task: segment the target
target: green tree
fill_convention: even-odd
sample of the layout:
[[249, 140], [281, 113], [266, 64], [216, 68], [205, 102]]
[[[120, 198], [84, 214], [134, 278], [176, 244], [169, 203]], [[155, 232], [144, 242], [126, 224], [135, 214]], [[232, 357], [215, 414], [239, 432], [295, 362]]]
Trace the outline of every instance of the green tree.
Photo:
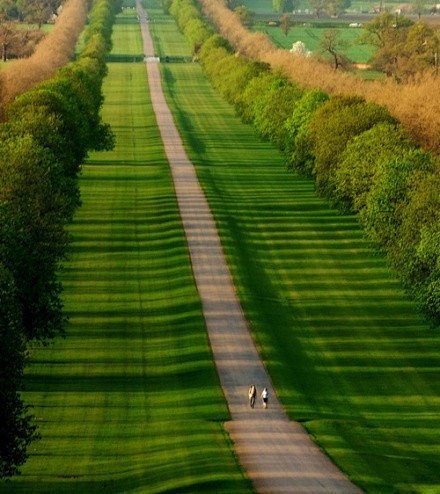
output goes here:
[[37, 439], [36, 428], [33, 422], [33, 418], [29, 413], [18, 392], [23, 373], [25, 354], [25, 347], [20, 308], [17, 302], [17, 295], [12, 276], [0, 261], [0, 396], [0, 479], [12, 476], [19, 472], [19, 467], [24, 464], [28, 456], [27, 448], [31, 441]]
[[273, 11], [278, 13], [282, 12], [282, 0], [272, 0], [272, 5]]
[[300, 0], [272, 0], [272, 7], [275, 12], [280, 13], [291, 13], [298, 8], [300, 4]]
[[309, 0], [309, 4], [310, 8], [318, 18], [320, 15], [326, 10], [327, 0]]
[[298, 101], [295, 106], [290, 117], [286, 121], [284, 126], [286, 142], [284, 146], [286, 156], [287, 168], [311, 177], [314, 164], [314, 158], [311, 147], [311, 143], [308, 137], [308, 127], [313, 117], [316, 110], [329, 99], [328, 95], [319, 90], [311, 90], [306, 92]]
[[199, 17], [199, 12], [194, 4], [193, 4], [187, 0], [173, 0], [171, 5], [170, 10], [171, 15], [175, 18], [178, 26], [181, 31], [183, 31], [187, 23], [191, 19]]
[[[39, 145], [48, 149], [57, 157], [60, 164], [63, 168], [62, 173], [67, 177], [76, 177], [79, 171], [79, 165], [85, 156], [83, 149], [84, 143], [82, 133], [78, 127], [80, 115], [61, 94], [47, 88], [42, 88], [25, 93], [17, 98], [9, 107], [7, 111], [9, 121], [5, 129], [10, 128], [15, 135], [21, 136], [30, 135]], [[45, 125], [40, 124], [45, 121]]]
[[3, 141], [0, 150], [0, 260], [12, 275], [15, 285], [22, 315], [23, 329], [27, 339], [45, 340], [63, 332], [65, 319], [62, 313], [61, 286], [57, 278], [59, 265], [64, 256], [68, 238], [64, 227], [65, 223], [63, 212], [65, 205], [65, 200], [59, 186], [59, 179], [62, 169], [51, 152], [39, 146], [30, 136], [18, 137], [2, 135]]
[[405, 39], [397, 48], [395, 76], [402, 80], [407, 80], [418, 73], [422, 73], [429, 70], [432, 75], [436, 73], [438, 62], [438, 54], [440, 50], [440, 38], [438, 32], [425, 23], [418, 22], [408, 28]]
[[374, 46], [378, 49], [382, 49], [392, 45], [394, 45], [405, 39], [406, 31], [414, 22], [403, 16], [396, 16], [388, 12], [384, 12], [364, 25], [364, 33], [360, 36], [360, 40], [368, 43]]
[[289, 13], [292, 13], [293, 11], [298, 9], [301, 0], [283, 0], [283, 8], [282, 6], [283, 12]]
[[337, 202], [343, 209], [358, 212], [365, 207], [368, 194], [376, 179], [380, 163], [401, 156], [413, 146], [406, 140], [402, 129], [394, 124], [386, 122], [381, 122], [350, 140], [342, 154], [335, 174], [336, 182], [335, 198]]
[[420, 21], [420, 19], [422, 14], [425, 12], [426, 8], [426, 4], [425, 0], [411, 0], [412, 13], [416, 13]]
[[24, 4], [23, 13], [25, 18], [28, 22], [33, 23], [38, 25], [38, 28], [41, 28], [41, 26], [49, 21], [53, 13], [53, 6], [49, 0], [29, 0]]
[[342, 154], [350, 140], [380, 122], [395, 122], [383, 107], [373, 103], [367, 103], [359, 96], [334, 96], [317, 110], [309, 126], [309, 137], [311, 141], [315, 163], [313, 171], [316, 178], [316, 185], [319, 193], [329, 198], [336, 199], [336, 173]]
[[247, 7], [243, 5], [238, 5], [234, 10], [235, 13], [243, 25], [249, 27], [253, 26], [255, 17], [255, 14], [247, 8]]
[[248, 83], [237, 101], [237, 108], [244, 122], [249, 123], [253, 123], [258, 110], [259, 98], [272, 88], [273, 80], [272, 74], [269, 70], [268, 66], [266, 66], [266, 70], [264, 70], [257, 76], [251, 79]]
[[333, 67], [336, 70], [340, 68], [347, 68], [349, 63], [347, 56], [343, 52], [348, 46], [347, 42], [341, 38], [341, 34], [339, 30], [335, 29], [325, 29], [322, 34], [319, 45], [322, 53], [324, 53], [330, 57]]
[[67, 100], [69, 107], [73, 109], [79, 117], [77, 121], [82, 126], [77, 132], [81, 144], [79, 148], [83, 155], [80, 161], [82, 163], [90, 150], [98, 151], [105, 150], [112, 150], [115, 144], [114, 135], [110, 126], [102, 121], [100, 110], [103, 100], [101, 89], [101, 83], [107, 71], [105, 63], [100, 63], [95, 59], [81, 57], [77, 63], [60, 69], [58, 78], [54, 79], [49, 88], [57, 92]]
[[303, 94], [303, 90], [283, 77], [273, 74], [270, 89], [260, 96], [255, 102], [255, 111], [254, 124], [260, 135], [276, 144], [279, 148], [283, 148], [285, 144], [285, 133], [284, 129], [285, 121], [291, 116], [296, 104]]
[[421, 239], [417, 249], [417, 257], [419, 261], [423, 263], [427, 275], [423, 283], [418, 284], [416, 295], [416, 299], [425, 314], [437, 324], [440, 324], [440, 220], [437, 220], [430, 228], [422, 227], [421, 234]]
[[405, 212], [405, 207], [411, 192], [423, 178], [426, 174], [433, 170], [432, 155], [416, 149], [410, 149], [402, 156], [380, 162], [377, 177], [367, 197], [365, 207], [360, 212], [360, 218], [370, 239], [388, 251], [392, 260], [396, 255], [399, 249], [399, 242], [402, 235], [401, 226]]
[[0, 0], [0, 21], [5, 21], [9, 20], [16, 19], [19, 17], [19, 13], [17, 7], [17, 3], [12, 0]]
[[402, 276], [406, 286], [412, 289], [417, 288], [420, 283], [424, 284], [426, 280], [436, 268], [438, 259], [421, 258], [418, 251], [422, 240], [422, 235], [426, 236], [430, 232], [437, 227], [440, 220], [440, 170], [438, 166], [435, 171], [420, 177], [416, 176], [410, 185], [406, 199], [402, 204], [400, 210], [400, 217], [399, 238], [391, 252], [392, 262], [394, 266]]
[[290, 29], [293, 25], [293, 21], [291, 15], [287, 13], [286, 13], [281, 17], [280, 22], [280, 27], [287, 37]]
[[6, 20], [0, 20], [0, 39], [1, 55], [1, 59], [4, 63], [8, 60], [9, 49], [13, 43], [17, 36], [17, 31], [14, 23], [10, 21]]
[[403, 16], [395, 16], [387, 12], [375, 18], [364, 26], [365, 33], [359, 38], [359, 41], [368, 43], [376, 47], [374, 54], [371, 61], [374, 68], [385, 73], [390, 76], [397, 74], [397, 65], [398, 55], [401, 44], [405, 41], [409, 27], [414, 24], [412, 21]]
[[327, 0], [325, 6], [325, 10], [329, 16], [336, 17], [340, 15], [346, 11], [351, 5], [351, 0]]
[[197, 18], [189, 20], [184, 29], [184, 35], [188, 42], [192, 48], [192, 53], [194, 57], [198, 56], [198, 52], [205, 41], [213, 34], [205, 25], [202, 19]]
[[212, 83], [227, 101], [235, 106], [238, 110], [241, 106], [243, 90], [253, 78], [258, 76], [261, 72], [267, 70], [267, 65], [263, 63], [251, 61], [232, 55], [228, 55], [217, 63], [216, 70], [217, 77], [213, 77]]

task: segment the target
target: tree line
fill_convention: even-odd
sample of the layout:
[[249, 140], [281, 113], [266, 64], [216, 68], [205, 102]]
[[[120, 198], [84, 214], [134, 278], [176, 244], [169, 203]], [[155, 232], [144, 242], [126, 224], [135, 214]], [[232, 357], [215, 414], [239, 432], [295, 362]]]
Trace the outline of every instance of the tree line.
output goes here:
[[317, 192], [345, 212], [356, 213], [368, 239], [385, 252], [393, 269], [400, 277], [406, 289], [428, 318], [437, 326], [440, 322], [440, 193], [440, 161], [438, 155], [425, 151], [408, 138], [402, 125], [385, 107], [356, 95], [331, 95], [319, 89], [307, 89], [292, 81], [281, 72], [271, 70], [269, 64], [238, 55], [229, 42], [207, 25], [192, 0], [173, 0], [170, 10], [202, 65], [212, 84], [228, 102], [232, 104], [245, 122], [252, 123], [262, 137], [271, 141], [283, 152], [288, 169], [314, 178]]
[[30, 345], [36, 342], [45, 344], [58, 335], [63, 335], [66, 321], [61, 298], [62, 287], [57, 276], [61, 264], [65, 258], [69, 239], [66, 227], [80, 203], [80, 194], [77, 181], [81, 165], [90, 150], [111, 149], [113, 145], [113, 135], [109, 126], [101, 121], [100, 110], [103, 99], [101, 87], [106, 71], [106, 55], [110, 48], [110, 38], [114, 15], [119, 5], [107, 0], [95, 0], [88, 15], [88, 24], [83, 37], [83, 47], [76, 60], [59, 69], [53, 77], [15, 98], [5, 109], [5, 120], [0, 126], [0, 375], [0, 478], [16, 475], [26, 459], [28, 445], [39, 436], [28, 404], [24, 403], [19, 392], [22, 382], [23, 371]]
[[26, 91], [39, 82], [52, 76], [57, 69], [67, 64], [71, 59], [79, 36], [84, 27], [88, 8], [88, 0], [67, 0], [63, 5], [63, 9], [50, 33], [37, 44], [30, 57], [13, 61], [0, 69], [0, 120], [4, 120], [4, 109], [17, 95]]
[[310, 57], [306, 57], [276, 48], [267, 36], [261, 32], [252, 33], [242, 25], [237, 16], [222, 3], [215, 0], [198, 0], [205, 14], [215, 26], [217, 31], [230, 42], [235, 51], [249, 58], [262, 61], [270, 65], [273, 70], [281, 70], [289, 79], [298, 83], [305, 88], [312, 89], [318, 88], [329, 94], [359, 95], [370, 101], [385, 106], [388, 110], [402, 125], [406, 133], [422, 147], [438, 153], [440, 149], [440, 118], [440, 99], [431, 97], [438, 92], [438, 74], [433, 73], [419, 74], [403, 85], [392, 78], [379, 81], [365, 81], [351, 73], [339, 71]]

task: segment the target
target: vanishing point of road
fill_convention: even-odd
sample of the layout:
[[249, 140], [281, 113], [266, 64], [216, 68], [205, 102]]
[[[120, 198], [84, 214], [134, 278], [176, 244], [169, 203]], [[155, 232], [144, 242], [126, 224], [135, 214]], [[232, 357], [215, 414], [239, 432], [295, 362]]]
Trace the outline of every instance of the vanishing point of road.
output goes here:
[[[154, 59], [153, 43], [149, 32], [147, 17], [138, 0], [137, 8], [141, 26], [148, 79], [153, 107], [171, 170], [178, 203], [189, 249], [195, 280], [202, 303], [205, 320], [215, 362], [232, 419], [225, 426], [234, 444], [239, 460], [258, 493], [306, 493], [310, 494], [329, 493], [361, 493], [313, 442], [300, 424], [290, 421], [277, 398], [268, 374], [252, 339], [227, 266], [211, 211], [198, 181], [193, 165], [188, 158], [164, 96], [161, 84], [159, 65]], [[251, 383], [257, 384], [259, 390], [266, 386], [270, 392], [269, 408], [265, 409], [261, 407], [250, 408], [247, 401], [247, 389]]]

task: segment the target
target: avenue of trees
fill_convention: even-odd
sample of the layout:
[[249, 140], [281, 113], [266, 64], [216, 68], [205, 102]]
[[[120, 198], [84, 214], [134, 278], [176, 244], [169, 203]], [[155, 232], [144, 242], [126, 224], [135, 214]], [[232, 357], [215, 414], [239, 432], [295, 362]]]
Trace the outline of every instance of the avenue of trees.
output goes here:
[[[262, 137], [275, 143], [283, 152], [289, 169], [315, 178], [317, 192], [346, 212], [356, 212], [368, 238], [387, 254], [390, 264], [399, 275], [407, 290], [434, 325], [440, 323], [440, 196], [438, 192], [440, 183], [440, 160], [436, 154], [423, 150], [410, 139], [400, 123], [385, 107], [356, 95], [330, 95], [319, 89], [307, 89], [293, 82], [280, 72], [271, 70], [269, 64], [240, 56], [227, 40], [204, 25], [200, 14], [191, 0], [174, 0], [170, 10], [192, 46], [198, 46], [198, 56], [213, 86], [234, 106], [244, 121], [252, 123]], [[190, 17], [201, 27], [197, 32], [185, 28]]]
[[27, 457], [27, 447], [38, 435], [29, 407], [20, 397], [19, 391], [28, 348], [31, 343], [45, 344], [57, 335], [62, 335], [65, 322], [61, 297], [61, 286], [56, 274], [65, 256], [68, 239], [66, 228], [80, 202], [77, 178], [80, 166], [91, 149], [110, 149], [113, 144], [113, 136], [108, 126], [101, 121], [99, 112], [102, 103], [101, 84], [106, 71], [105, 57], [110, 47], [110, 35], [116, 4], [105, 0], [95, 0], [88, 17], [89, 21], [83, 40], [83, 48], [75, 61], [59, 69], [52, 78], [36, 85], [33, 89], [18, 96], [4, 110], [4, 121], [0, 125], [0, 403], [0, 478], [16, 475]]

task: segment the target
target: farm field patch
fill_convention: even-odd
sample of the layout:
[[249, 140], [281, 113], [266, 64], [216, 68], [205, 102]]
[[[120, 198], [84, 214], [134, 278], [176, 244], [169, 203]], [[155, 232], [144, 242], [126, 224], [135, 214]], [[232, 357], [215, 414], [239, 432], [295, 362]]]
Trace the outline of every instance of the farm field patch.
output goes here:
[[[321, 50], [319, 46], [322, 34], [326, 28], [316, 27], [307, 23], [297, 24], [291, 27], [287, 37], [280, 27], [258, 26], [256, 24], [255, 29], [266, 33], [278, 48], [291, 49], [293, 43], [301, 40], [309, 51], [317, 53]], [[353, 63], [364, 64], [368, 63], [373, 53], [373, 47], [363, 44], [359, 44], [357, 41], [363, 30], [359, 28], [350, 28], [347, 21], [346, 27], [337, 27], [339, 33], [342, 40], [346, 43], [346, 47], [341, 50]]]

